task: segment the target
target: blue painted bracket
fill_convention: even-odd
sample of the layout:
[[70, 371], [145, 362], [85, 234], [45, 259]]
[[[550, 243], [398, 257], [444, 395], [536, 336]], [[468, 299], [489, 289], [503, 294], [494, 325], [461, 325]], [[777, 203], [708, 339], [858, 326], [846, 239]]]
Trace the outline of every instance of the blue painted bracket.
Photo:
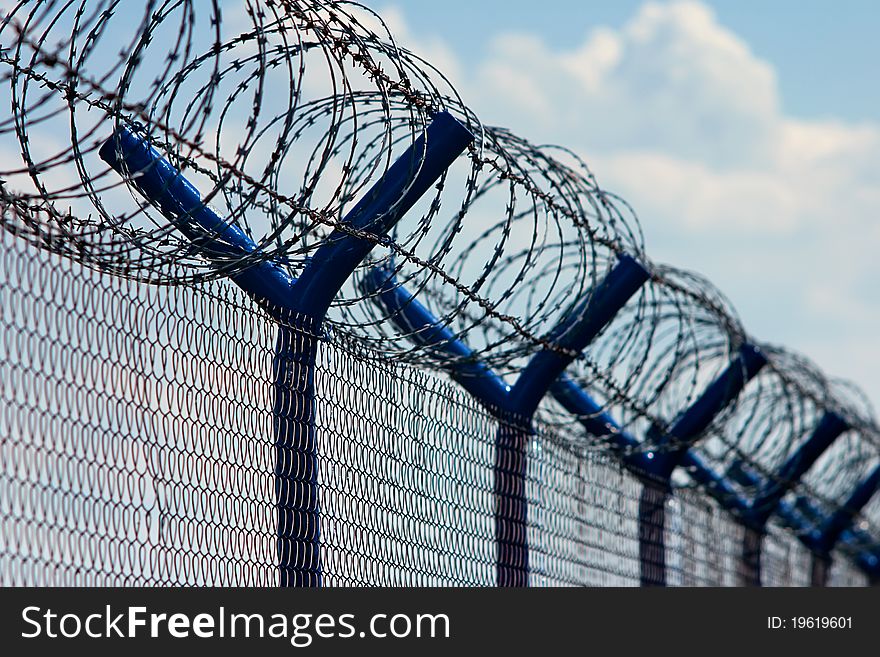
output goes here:
[[767, 521], [776, 510], [781, 500], [840, 435], [849, 429], [847, 422], [834, 412], [829, 411], [825, 413], [811, 435], [780, 468], [776, 474], [765, 484], [752, 503], [747, 519], [749, 524], [757, 530], [762, 531]]
[[660, 437], [657, 443], [660, 448], [651, 458], [651, 474], [660, 481], [667, 481], [690, 448], [695, 445], [718, 414], [737, 398], [746, 384], [760, 372], [767, 362], [766, 356], [755, 346], [745, 342], [725, 369], [706, 389], [703, 394], [674, 421], [671, 428]]
[[397, 327], [406, 333], [406, 337], [415, 344], [426, 349], [431, 358], [455, 381], [494, 415], [498, 415], [505, 406], [510, 387], [486, 365], [480, 359], [464, 342], [455, 338], [449, 328], [440, 324], [427, 308], [396, 281], [390, 269], [376, 267], [367, 272], [361, 282], [361, 291], [365, 294], [373, 295], [373, 301], [383, 307]]
[[620, 255], [617, 264], [587, 297], [566, 315], [558, 325], [544, 338], [546, 342], [556, 345], [559, 351], [545, 348], [536, 353], [518, 378], [509, 395], [507, 402], [511, 411], [529, 419], [553, 383], [576, 357], [572, 354], [578, 354], [583, 351], [650, 277], [649, 273], [637, 260], [627, 255]]
[[319, 330], [330, 305], [349, 276], [376, 244], [435, 182], [473, 140], [473, 135], [446, 111], [436, 114], [425, 132], [392, 165], [384, 175], [342, 219], [339, 226], [317, 250], [297, 280], [292, 278], [277, 264], [260, 257], [258, 246], [237, 225], [227, 222], [202, 201], [199, 192], [143, 136], [127, 126], [119, 126], [98, 153], [116, 171], [130, 178], [133, 185], [165, 215], [219, 271], [242, 261], [250, 266], [243, 269], [229, 267], [229, 277], [278, 320], [279, 330], [273, 361], [273, 432], [276, 457], [275, 482], [277, 520], [276, 548], [281, 586], [320, 586], [322, 578], [318, 491], [318, 456], [315, 421], [315, 391], [314, 374]]
[[715, 472], [694, 452], [689, 451], [684, 454], [681, 461], [681, 465], [695, 482], [701, 485], [708, 494], [733, 515], [738, 518], [742, 518], [748, 511], [749, 507], [748, 501], [744, 498], [731, 486], [729, 481]]
[[880, 465], [877, 465], [866, 478], [858, 484], [844, 504], [831, 514], [819, 528], [807, 537], [808, 542], [813, 545], [813, 549], [825, 555], [829, 555], [845, 532], [851, 528], [855, 518], [874, 495], [880, 485]]
[[847, 422], [834, 412], [828, 411], [823, 416], [811, 435], [763, 486], [756, 496], [743, 520], [746, 529], [744, 534], [741, 567], [742, 584], [749, 586], [761, 586], [761, 556], [766, 523], [773, 514], [777, 512], [784, 497], [817, 460], [840, 435], [850, 428]]
[[121, 124], [99, 150], [100, 157], [119, 173], [129, 178], [135, 188], [157, 207], [199, 250], [203, 256], [220, 268], [247, 257], [254, 257], [252, 266], [230, 274], [230, 278], [247, 292], [272, 308], [284, 308], [290, 305], [292, 279], [277, 264], [256, 258], [257, 246], [241, 228], [224, 220], [210, 207], [202, 203], [200, 193], [149, 143], [148, 139], [127, 126]]
[[[784, 500], [780, 501], [775, 512], [784, 525], [800, 536], [821, 513], [807, 497], [799, 496], [793, 505]], [[727, 469], [727, 478], [743, 487], [755, 488], [760, 486], [762, 480], [753, 472], [745, 468], [741, 462], [736, 461]], [[740, 515], [744, 521], [751, 508], [751, 504], [748, 502]]]
[[653, 437], [658, 447], [657, 451], [648, 453], [649, 466], [640, 497], [639, 518], [641, 580], [642, 586], [666, 586], [665, 538], [666, 534], [666, 508], [671, 489], [670, 479], [674, 471], [686, 457], [694, 479], [702, 483], [714, 494], [722, 494], [734, 504], [740, 500], [738, 496], [727, 496], [732, 492], [722, 479], [713, 475], [690, 450], [703, 435], [710, 424], [740, 393], [747, 382], [753, 378], [767, 363], [766, 358], [757, 347], [744, 343], [725, 369], [673, 423], [669, 430], [664, 433], [655, 428]]
[[526, 586], [528, 582], [527, 503], [525, 487], [527, 465], [526, 446], [532, 432], [532, 418], [541, 400], [561, 373], [596, 336], [649, 278], [649, 272], [632, 257], [623, 254], [613, 269], [582, 302], [572, 309], [545, 338], [554, 348], [544, 348], [535, 354], [519, 376], [513, 387], [509, 387], [446, 327], [442, 326], [422, 304], [395, 282], [391, 272], [385, 269], [374, 269], [362, 282], [362, 286], [389, 314], [396, 325], [406, 331], [411, 340], [425, 347], [454, 380], [459, 383], [499, 420], [496, 442], [494, 472], [495, 512], [495, 533], [497, 549], [497, 585], [502, 586]]

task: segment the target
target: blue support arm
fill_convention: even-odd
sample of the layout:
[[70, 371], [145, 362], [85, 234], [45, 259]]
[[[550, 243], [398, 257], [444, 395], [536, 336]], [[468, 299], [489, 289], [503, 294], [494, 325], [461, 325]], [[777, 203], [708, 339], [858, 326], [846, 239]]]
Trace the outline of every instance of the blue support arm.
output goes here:
[[826, 554], [830, 553], [846, 531], [851, 527], [855, 518], [874, 495], [880, 485], [880, 465], [877, 465], [871, 472], [852, 492], [849, 498], [832, 514], [825, 521], [810, 538], [816, 550]]
[[659, 446], [668, 448], [658, 451], [653, 461], [652, 472], [660, 479], [670, 477], [675, 468], [679, 466], [684, 455], [699, 439], [717, 415], [725, 409], [740, 393], [746, 384], [757, 375], [767, 362], [766, 356], [755, 346], [745, 342], [725, 369], [706, 389], [695, 402], [683, 412], [659, 441]]
[[725, 370], [683, 414], [677, 419], [668, 433], [668, 438], [686, 444], [681, 448], [687, 450], [706, 429], [716, 416], [730, 404], [739, 395], [746, 383], [756, 376], [767, 363], [766, 357], [756, 346], [746, 343], [740, 347], [738, 353]]
[[457, 339], [448, 328], [440, 324], [427, 308], [397, 282], [390, 270], [378, 267], [369, 271], [361, 282], [362, 293], [373, 295], [373, 300], [388, 312], [393, 323], [407, 333], [407, 337], [420, 346], [428, 348], [432, 356], [437, 359], [453, 380], [458, 383], [483, 405], [493, 412], [505, 407], [509, 388], [463, 341]]
[[[620, 454], [625, 465], [638, 477], [650, 472], [654, 456], [640, 451], [641, 443], [617, 424], [610, 415], [579, 386], [564, 374], [551, 386], [551, 392], [560, 404], [569, 412], [578, 417], [579, 421], [590, 434], [607, 440], [614, 451]], [[696, 483], [704, 487], [708, 493], [723, 507], [735, 514], [743, 514], [749, 505], [730, 485], [724, 478], [716, 474], [693, 452], [689, 451], [683, 454], [681, 464]]]
[[581, 351], [585, 349], [650, 277], [648, 270], [635, 259], [627, 255], [620, 255], [617, 264], [586, 298], [571, 311], [545, 338], [546, 342], [556, 346], [560, 349], [544, 348], [533, 357], [518, 378], [510, 394], [510, 406], [513, 411], [525, 417], [530, 417], [551, 386]]
[[502, 586], [525, 586], [528, 582], [528, 551], [526, 522], [528, 507], [525, 491], [527, 464], [525, 444], [532, 431], [532, 416], [551, 385], [582, 350], [591, 342], [649, 277], [647, 269], [630, 256], [622, 255], [613, 269], [583, 302], [576, 306], [545, 339], [549, 345], [534, 355], [511, 390], [445, 327], [439, 324], [426, 308], [394, 282], [387, 270], [375, 268], [364, 279], [361, 287], [389, 312], [393, 321], [417, 343], [427, 347], [456, 381], [499, 418], [499, 428], [496, 435], [494, 477], [495, 499], [495, 527], [497, 552], [497, 585]]
[[823, 519], [823, 511], [811, 500], [803, 495], [798, 495], [794, 502], [794, 510], [802, 516], [807, 523], [815, 524], [820, 523]]
[[642, 449], [641, 443], [628, 432], [622, 429], [618, 423], [585, 391], [566, 374], [562, 374], [551, 386], [550, 391], [554, 398], [570, 413], [575, 416], [588, 433], [607, 442], [613, 451], [619, 455], [625, 465], [636, 474], [640, 476], [649, 470], [650, 463]]
[[[786, 527], [796, 532], [803, 541], [804, 534], [817, 519], [821, 518], [821, 511], [807, 498], [799, 495], [792, 504], [782, 499], [774, 512]], [[745, 468], [741, 461], [736, 461], [728, 470], [728, 477], [735, 482], [745, 487], [758, 488], [762, 480], [753, 472]]]
[[696, 454], [692, 450], [683, 453], [680, 465], [685, 469], [693, 480], [703, 486], [707, 493], [721, 505], [736, 516], [741, 517], [748, 509], [748, 503], [730, 484], [726, 479], [715, 472]]
[[485, 405], [530, 418], [548, 389], [581, 350], [586, 347], [649, 277], [648, 271], [631, 256], [621, 255], [617, 264], [591, 295], [574, 309], [544, 340], [570, 353], [563, 353], [551, 348], [544, 348], [534, 356], [518, 378], [512, 390], [474, 354], [472, 350], [454, 336], [448, 328], [441, 325], [417, 299], [398, 284], [387, 269], [375, 268], [366, 275], [361, 284], [362, 291], [371, 295], [391, 316], [392, 322], [408, 333], [407, 337], [430, 350], [455, 380]]
[[849, 429], [847, 422], [834, 412], [828, 411], [822, 417], [818, 425], [812, 434], [787, 460], [772, 479], [768, 481], [753, 501], [750, 520], [754, 526], [762, 528], [778, 506], [784, 496], [838, 437]]
[[235, 263], [244, 257], [254, 256], [253, 264], [245, 269], [232, 272], [230, 278], [252, 296], [277, 308], [290, 308], [292, 279], [276, 264], [259, 258], [256, 254], [257, 246], [239, 226], [225, 221], [212, 208], [202, 203], [199, 191], [149, 143], [146, 137], [141, 136], [128, 126], [120, 125], [99, 150], [100, 157], [116, 171], [130, 179], [133, 185], [165, 215], [183, 235], [187, 237], [203, 256], [221, 269], [226, 262]]

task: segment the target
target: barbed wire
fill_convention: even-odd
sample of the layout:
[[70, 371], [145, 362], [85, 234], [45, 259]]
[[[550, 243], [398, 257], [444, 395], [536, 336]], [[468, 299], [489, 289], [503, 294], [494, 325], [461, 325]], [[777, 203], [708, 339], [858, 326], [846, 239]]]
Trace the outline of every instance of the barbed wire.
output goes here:
[[[438, 69], [397, 43], [380, 16], [354, 2], [248, 1], [228, 11], [217, 1], [30, 0], [9, 8], [0, 25], [0, 80], [11, 114], [0, 122], [0, 207], [3, 228], [36, 246], [119, 277], [162, 286], [192, 286], [271, 261], [295, 278], [334, 230], [372, 241], [376, 246], [336, 298], [325, 324], [382, 357], [422, 365], [435, 362], [432, 347], [413, 340], [363, 283], [368, 272], [383, 267], [483, 362], [511, 380], [537, 348], [566, 351], [548, 336], [555, 323], [593, 293], [622, 253], [634, 255], [648, 267], [652, 277], [567, 371], [573, 380], [592, 393], [626, 430], [644, 439], [639, 450], [676, 449], [677, 441], [655, 442], [650, 428], [666, 430], [747, 343], [758, 345], [770, 362], [714, 420], [697, 450], [719, 473], [743, 462], [766, 482], [772, 480], [828, 410], [841, 414], [850, 428], [797, 486], [828, 513], [838, 507], [878, 457], [880, 432], [868, 401], [856, 386], [831, 379], [805, 358], [749, 337], [729, 300], [700, 275], [648, 261], [639, 221], [627, 202], [601, 188], [586, 163], [565, 148], [535, 145], [508, 130], [484, 125]], [[160, 209], [146, 202], [133, 186], [134, 171], [122, 179], [102, 161], [97, 152], [115, 126], [133, 126], [188, 178], [226, 221], [241, 227], [258, 248], [252, 254], [206, 260]], [[430, 121], [441, 109], [453, 113], [476, 137], [471, 146], [385, 238], [352, 228], [341, 219], [358, 198], [387, 172], [397, 155], [425, 134]], [[596, 441], [578, 430], [577, 420], [549, 402], [540, 412], [541, 421], [565, 428], [582, 447]], [[877, 539], [879, 518], [863, 518]]]

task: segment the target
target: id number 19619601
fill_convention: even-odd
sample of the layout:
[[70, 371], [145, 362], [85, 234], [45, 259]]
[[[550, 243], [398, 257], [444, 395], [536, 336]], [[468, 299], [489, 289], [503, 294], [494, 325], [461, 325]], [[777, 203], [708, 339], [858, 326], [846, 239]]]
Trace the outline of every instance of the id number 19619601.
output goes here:
[[852, 629], [852, 617], [840, 616], [794, 616], [785, 618], [777, 616], [769, 616], [767, 619], [767, 625], [768, 629]]

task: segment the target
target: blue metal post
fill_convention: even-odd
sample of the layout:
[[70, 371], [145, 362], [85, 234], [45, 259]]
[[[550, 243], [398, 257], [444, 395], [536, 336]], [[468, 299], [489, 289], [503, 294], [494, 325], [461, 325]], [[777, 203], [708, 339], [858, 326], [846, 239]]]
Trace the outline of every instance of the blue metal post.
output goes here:
[[852, 492], [849, 498], [834, 512], [830, 514], [818, 528], [806, 534], [802, 539], [813, 552], [812, 585], [817, 586], [825, 586], [827, 582], [828, 569], [831, 561], [831, 553], [843, 536], [851, 527], [856, 517], [873, 496], [880, 485], [880, 465], [876, 465], [872, 471]]
[[810, 437], [799, 447], [770, 479], [756, 496], [746, 517], [741, 566], [741, 575], [742, 583], [747, 586], [761, 586], [761, 554], [766, 524], [770, 517], [778, 508], [783, 498], [836, 439], [849, 428], [847, 422], [834, 412], [828, 411], [823, 416]]
[[[691, 466], [697, 473], [708, 473], [707, 469], [697, 468], [693, 461], [695, 456], [688, 451], [698, 441], [715, 417], [737, 397], [747, 382], [761, 370], [767, 361], [758, 348], [750, 344], [742, 344], [737, 355], [691, 406], [681, 413], [670, 429], [659, 437], [657, 451], [647, 454], [650, 463], [642, 478], [643, 484], [639, 509], [639, 527], [641, 582], [643, 586], [666, 586], [665, 510], [671, 490], [670, 481], [672, 475], [687, 453], [691, 462]], [[715, 489], [721, 485], [720, 480], [710, 480]]]
[[815, 550], [828, 556], [842, 536], [852, 525], [856, 517], [872, 498], [880, 485], [880, 463], [855, 488], [848, 499], [833, 513], [829, 516], [816, 532], [808, 537]]
[[532, 431], [532, 418], [541, 400], [558, 377], [574, 359], [573, 354], [580, 353], [613, 318], [649, 277], [647, 270], [630, 256], [621, 256], [618, 263], [587, 299], [566, 316], [547, 337], [546, 341], [568, 351], [568, 354], [545, 348], [537, 353], [519, 376], [508, 397], [507, 413], [501, 418], [496, 438], [494, 481], [496, 506], [495, 518], [498, 549], [498, 585], [503, 586], [526, 586], [528, 582], [527, 504], [526, 491], [527, 460], [526, 450]]
[[196, 246], [204, 257], [220, 268], [251, 256], [250, 266], [230, 273], [230, 278], [271, 313], [280, 324], [273, 361], [273, 421], [277, 526], [276, 546], [280, 586], [320, 586], [322, 578], [318, 491], [318, 449], [316, 437], [314, 375], [318, 334], [328, 308], [349, 276], [375, 245], [434, 183], [473, 140], [473, 135], [447, 112], [437, 113], [426, 131], [398, 159], [346, 216], [324, 244], [316, 251], [298, 279], [292, 279], [278, 265], [260, 258], [256, 246], [239, 227], [226, 222], [201, 201], [198, 191], [143, 138], [125, 126], [120, 126], [100, 150], [101, 157], [120, 173], [132, 177], [132, 182]]
[[308, 317], [292, 314], [287, 318], [280, 318], [273, 359], [273, 432], [275, 456], [274, 483], [276, 506], [276, 555], [279, 568], [279, 586], [320, 587], [323, 573], [320, 556], [320, 509], [318, 495], [318, 449], [315, 425], [315, 366], [318, 343], [319, 323]]
[[376, 269], [363, 281], [364, 291], [375, 294], [376, 302], [384, 306], [398, 326], [409, 332], [409, 337], [417, 343], [429, 347], [429, 351], [459, 383], [499, 420], [496, 442], [494, 473], [495, 509], [495, 531], [497, 550], [497, 585], [502, 586], [527, 586], [528, 580], [527, 505], [525, 490], [527, 462], [525, 447], [532, 432], [532, 418], [541, 400], [553, 383], [578, 354], [590, 343], [649, 277], [649, 272], [633, 258], [623, 255], [613, 269], [586, 299], [567, 314], [545, 340], [551, 347], [541, 349], [530, 361], [512, 388], [508, 388], [499, 377], [481, 362], [472, 351], [433, 318], [426, 308], [394, 282], [387, 270]]

